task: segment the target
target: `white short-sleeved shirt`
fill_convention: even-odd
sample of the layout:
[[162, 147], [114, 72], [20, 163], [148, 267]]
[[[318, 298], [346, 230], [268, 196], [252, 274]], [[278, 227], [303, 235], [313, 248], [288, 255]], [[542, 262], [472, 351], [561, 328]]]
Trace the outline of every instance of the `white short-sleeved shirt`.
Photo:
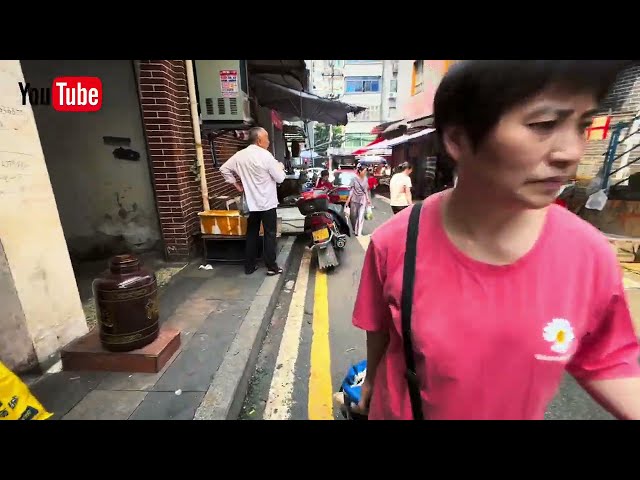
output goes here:
[[401, 172], [396, 174], [391, 178], [390, 183], [390, 204], [393, 206], [405, 206], [409, 205], [407, 199], [406, 194], [403, 187], [411, 188], [412, 184], [411, 180], [409, 176]]
[[283, 182], [285, 178], [285, 173], [273, 155], [267, 150], [256, 145], [251, 145], [236, 153], [220, 167], [220, 172], [228, 183], [235, 183], [234, 173], [240, 177], [249, 209], [251, 211], [265, 211], [277, 208], [278, 204], [277, 193], [277, 184]]

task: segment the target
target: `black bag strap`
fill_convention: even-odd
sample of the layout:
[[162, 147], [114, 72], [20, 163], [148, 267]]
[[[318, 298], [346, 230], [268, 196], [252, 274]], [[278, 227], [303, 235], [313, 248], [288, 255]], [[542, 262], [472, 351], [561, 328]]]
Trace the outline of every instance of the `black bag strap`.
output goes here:
[[415, 362], [412, 343], [411, 326], [414, 286], [417, 248], [417, 240], [419, 229], [420, 215], [422, 207], [422, 202], [418, 202], [412, 206], [409, 220], [403, 271], [403, 279], [401, 299], [401, 313], [402, 333], [406, 366], [406, 373], [413, 416], [413, 420], [424, 420], [419, 383], [416, 372]]

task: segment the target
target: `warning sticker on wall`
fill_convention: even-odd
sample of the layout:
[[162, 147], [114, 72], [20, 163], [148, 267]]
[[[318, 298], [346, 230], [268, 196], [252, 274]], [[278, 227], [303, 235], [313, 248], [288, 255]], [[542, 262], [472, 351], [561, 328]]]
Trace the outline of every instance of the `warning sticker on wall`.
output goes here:
[[238, 83], [238, 74], [237, 70], [220, 70], [220, 76], [221, 88], [222, 96], [227, 98], [232, 97], [237, 97], [239, 92]]

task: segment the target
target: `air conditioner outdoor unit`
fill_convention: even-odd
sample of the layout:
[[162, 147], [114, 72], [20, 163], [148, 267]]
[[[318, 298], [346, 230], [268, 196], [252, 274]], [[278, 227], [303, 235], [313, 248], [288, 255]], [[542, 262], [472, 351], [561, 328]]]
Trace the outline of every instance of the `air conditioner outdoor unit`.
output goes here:
[[246, 60], [195, 60], [195, 74], [198, 87], [198, 98], [203, 122], [235, 122], [242, 123], [251, 121], [250, 103], [249, 99]]
[[397, 92], [389, 92], [389, 98], [396, 98], [397, 96]]

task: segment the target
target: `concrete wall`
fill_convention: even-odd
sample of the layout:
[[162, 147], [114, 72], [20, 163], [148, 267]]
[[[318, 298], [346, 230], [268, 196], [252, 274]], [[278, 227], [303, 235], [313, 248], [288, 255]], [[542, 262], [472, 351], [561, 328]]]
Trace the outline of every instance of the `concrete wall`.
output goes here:
[[[411, 90], [412, 84], [412, 77], [413, 61], [404, 61], [402, 78], [403, 98], [403, 117], [409, 119], [414, 119], [427, 116], [433, 114], [433, 99], [437, 88], [442, 78], [450, 66], [452, 62], [451, 60], [423, 60], [424, 64], [423, 71], [423, 81], [424, 85], [423, 89], [420, 93], [412, 94]], [[406, 70], [409, 63], [410, 63], [408, 87]], [[409, 96], [406, 98], [407, 92]], [[401, 87], [399, 86], [399, 92]]]
[[[61, 75], [98, 76], [102, 81], [104, 93], [102, 110], [91, 114], [62, 113], [45, 106], [33, 108], [67, 243], [73, 259], [101, 258], [124, 251], [142, 251], [155, 248], [160, 238], [158, 219], [134, 73], [132, 62], [127, 60], [73, 61], [48, 60], [42, 61], [27, 60], [22, 62], [26, 80], [35, 86], [50, 86], [54, 77]], [[112, 153], [118, 146], [105, 144], [103, 136], [130, 138], [130, 146], [123, 146], [141, 154], [138, 161], [116, 159]]]
[[400, 118], [406, 118], [407, 112], [405, 108], [412, 98], [411, 90], [412, 86], [412, 73], [414, 60], [399, 60], [398, 77], [398, 85], [397, 102], [399, 105], [400, 113]]
[[[0, 240], [3, 250], [0, 254], [0, 329], [3, 339], [0, 343], [0, 359], [11, 367], [22, 370], [39, 362], [46, 363], [61, 347], [86, 332], [87, 328], [45, 160], [31, 105], [22, 105], [17, 83], [25, 80], [18, 60], [2, 60], [0, 64], [0, 189]], [[28, 335], [33, 348], [29, 347]]]
[[25, 370], [37, 363], [37, 356], [27, 326], [25, 317], [4, 250], [0, 241], [0, 302], [1, 308], [0, 327], [2, 331], [0, 338], [0, 360], [10, 369], [16, 371]]
[[348, 63], [348, 61], [345, 61], [344, 70], [344, 77], [355, 76], [381, 76], [383, 68], [383, 60], [380, 60], [375, 63]]

